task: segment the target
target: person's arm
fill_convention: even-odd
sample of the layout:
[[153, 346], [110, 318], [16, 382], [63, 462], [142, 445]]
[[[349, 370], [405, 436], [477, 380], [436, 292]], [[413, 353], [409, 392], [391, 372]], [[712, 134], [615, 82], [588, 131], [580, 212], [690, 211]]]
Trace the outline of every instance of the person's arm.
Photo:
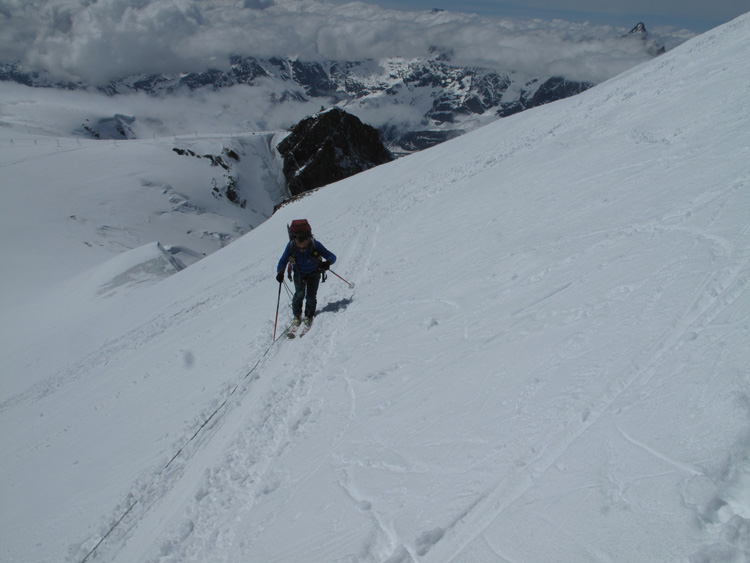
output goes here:
[[277, 276], [280, 272], [283, 275], [284, 270], [289, 260], [291, 251], [291, 243], [288, 243], [283, 254], [282, 255], [277, 266]]
[[336, 256], [330, 251], [320, 242], [316, 241], [316, 248], [319, 254], [329, 262], [329, 265], [336, 262]]

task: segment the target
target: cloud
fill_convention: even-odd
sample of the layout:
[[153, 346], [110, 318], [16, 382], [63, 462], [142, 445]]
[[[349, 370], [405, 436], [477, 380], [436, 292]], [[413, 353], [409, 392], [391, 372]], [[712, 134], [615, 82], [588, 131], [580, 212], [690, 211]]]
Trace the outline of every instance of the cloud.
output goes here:
[[[648, 59], [641, 41], [620, 39], [626, 29], [561, 21], [519, 20], [494, 18], [454, 12], [407, 12], [382, 9], [374, 5], [357, 2], [338, 5], [318, 0], [81, 0], [0, 0], [0, 60], [11, 62], [19, 61], [28, 69], [46, 69], [65, 79], [99, 84], [135, 73], [186, 72], [227, 67], [229, 55], [292, 56], [308, 59], [356, 60], [392, 56], [426, 56], [433, 45], [453, 51], [456, 63], [486, 66], [506, 72], [521, 69], [540, 75], [563, 74], [572, 79], [600, 81]], [[686, 40], [686, 33], [665, 30], [656, 38], [670, 46]]]
[[509, 0], [501, 3], [513, 5], [526, 9], [545, 10], [551, 11], [563, 9], [571, 13], [619, 16], [630, 14], [642, 14], [646, 17], [665, 16], [676, 18], [715, 20], [727, 21], [747, 12], [747, 3], [743, 0], [714, 0], [710, 3], [703, 0], [661, 0], [657, 2], [650, 0], [567, 0], [562, 3], [558, 0]]

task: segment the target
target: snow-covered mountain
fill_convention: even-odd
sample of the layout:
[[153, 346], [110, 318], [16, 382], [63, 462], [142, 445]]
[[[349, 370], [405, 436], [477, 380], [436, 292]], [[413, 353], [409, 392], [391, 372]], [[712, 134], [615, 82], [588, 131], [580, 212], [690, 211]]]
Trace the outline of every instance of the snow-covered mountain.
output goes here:
[[[382, 129], [391, 148], [399, 153], [421, 150], [503, 115], [525, 109], [536, 93], [547, 101], [548, 81], [507, 73], [476, 67], [467, 68], [452, 65], [438, 54], [433, 58], [404, 59], [390, 58], [379, 61], [350, 62], [328, 61], [322, 62], [283, 58], [259, 59], [252, 57], [232, 57], [229, 71], [212, 70], [183, 74], [158, 74], [130, 76], [96, 89], [112, 96], [142, 92], [154, 96], [171, 96], [202, 89], [217, 90], [241, 85], [260, 88], [276, 103], [306, 103], [314, 100], [326, 107], [338, 106], [348, 111], [368, 115], [376, 111], [379, 116], [405, 114], [400, 108], [408, 108], [408, 122], [393, 121], [390, 117], [373, 125]], [[0, 71], [0, 79], [13, 80], [29, 86], [86, 89], [86, 85], [54, 83], [42, 75], [21, 73], [11, 64], [6, 64]], [[593, 84], [574, 82], [579, 92]], [[120, 138], [133, 138], [123, 131]], [[384, 105], [393, 109], [384, 111]]]
[[[216, 156], [250, 141], [244, 135], [159, 137], [161, 128], [192, 117], [195, 129], [231, 123], [230, 116], [162, 106], [153, 121], [135, 120], [153, 133], [135, 141], [87, 140], [65, 135], [82, 115], [105, 109], [99, 96], [50, 91], [3, 84], [0, 135], [3, 317], [1, 326], [0, 553], [4, 561], [488, 562], [493, 561], [746, 561], [750, 552], [750, 226], [749, 14], [579, 95], [499, 121], [453, 140], [331, 185], [287, 206], [235, 242], [184, 270], [166, 245], [143, 240], [127, 254], [81, 243], [103, 225], [85, 221], [107, 209], [112, 233], [122, 212], [143, 214], [136, 238], [183, 220], [167, 203], [176, 192], [223, 177], [224, 169], [173, 147]], [[273, 277], [291, 219], [308, 217], [318, 238], [339, 256], [333, 270], [357, 286], [353, 289], [332, 276], [319, 293], [320, 313], [307, 337], [271, 342], [279, 288]], [[194, 167], [167, 183], [167, 156]], [[290, 320], [289, 298], [282, 288], [280, 324]]]
[[[14, 289], [0, 296], [0, 304], [15, 302], [20, 292], [33, 296], [47, 281], [70, 277], [120, 254], [158, 241], [174, 262], [187, 266], [220, 249], [267, 220], [277, 206], [301, 189], [311, 189], [391, 159], [375, 132], [350, 115], [344, 120], [325, 120], [328, 113], [343, 114], [340, 110], [322, 113], [301, 122], [315, 124], [293, 138], [295, 146], [292, 152], [276, 149], [288, 132], [231, 133], [233, 114], [214, 120], [215, 111], [221, 111], [223, 97], [212, 96], [203, 104], [182, 100], [155, 100], [148, 98], [115, 98], [80, 92], [64, 92], [0, 83], [0, 109], [3, 115], [3, 179], [7, 214], [0, 228], [14, 248], [6, 257], [5, 285]], [[28, 215], [43, 217], [45, 229], [26, 230], [23, 240], [15, 240], [15, 234], [25, 229]], [[117, 129], [125, 127], [134, 132], [131, 138], [118, 140]], [[162, 136], [163, 131], [194, 129], [196, 133]], [[202, 132], [228, 123], [227, 133]], [[140, 277], [138, 284], [150, 283], [158, 278]], [[144, 119], [134, 120], [130, 116], [137, 113]], [[295, 174], [304, 165], [305, 173]], [[120, 276], [122, 283], [133, 281]]]
[[[249, 86], [257, 89], [276, 103], [317, 103], [326, 107], [340, 107], [382, 130], [392, 151], [399, 153], [421, 150], [502, 117], [577, 94], [591, 87], [593, 83], [560, 76], [537, 76], [516, 68], [503, 70], [453, 64], [450, 50], [433, 49], [431, 57], [406, 58], [390, 57], [379, 60], [355, 61], [309, 61], [294, 57], [275, 57], [267, 58], [232, 56], [227, 70], [211, 69], [202, 72], [132, 75], [96, 87], [82, 83], [60, 82], [46, 73], [25, 72], [15, 63], [0, 64], [0, 81], [11, 81], [37, 87], [94, 90], [113, 96], [139, 92], [161, 97], [207, 89], [214, 91], [237, 86]], [[626, 36], [619, 39], [624, 42], [641, 41], [644, 56], [655, 56], [664, 51], [649, 38], [644, 24], [640, 23]], [[121, 138], [132, 138], [127, 130], [121, 130]]]

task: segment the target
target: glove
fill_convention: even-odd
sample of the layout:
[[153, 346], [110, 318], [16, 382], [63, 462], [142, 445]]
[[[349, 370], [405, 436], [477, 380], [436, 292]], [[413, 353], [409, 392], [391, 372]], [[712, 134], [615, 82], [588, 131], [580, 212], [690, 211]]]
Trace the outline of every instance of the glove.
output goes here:
[[283, 283], [284, 279], [284, 271], [282, 270], [277, 273], [276, 279], [278, 283]]
[[331, 263], [326, 261], [322, 261], [319, 266], [320, 271], [322, 271], [324, 272], [330, 269]]

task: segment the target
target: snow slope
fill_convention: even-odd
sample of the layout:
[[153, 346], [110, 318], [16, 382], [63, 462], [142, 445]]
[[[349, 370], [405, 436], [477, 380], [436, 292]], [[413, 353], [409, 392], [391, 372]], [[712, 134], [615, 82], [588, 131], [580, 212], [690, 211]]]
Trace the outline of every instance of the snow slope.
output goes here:
[[[236, 133], [211, 133], [209, 116], [197, 112], [191, 128], [184, 122], [198, 102], [175, 97], [172, 104], [142, 96], [109, 97], [82, 92], [68, 92], [0, 83], [0, 158], [3, 205], [0, 211], [0, 240], [4, 267], [0, 275], [6, 293], [0, 300], [4, 310], [20, 298], [40, 293], [52, 281], [68, 278], [122, 253], [157, 241], [187, 266], [231, 242], [267, 219], [284, 196], [280, 168], [270, 147], [275, 132]], [[106, 139], [106, 126], [115, 116], [129, 113], [139, 115], [128, 127], [137, 133], [137, 139]], [[236, 191], [245, 202], [244, 208], [230, 202], [225, 194], [230, 178], [234, 179]], [[205, 155], [220, 156], [228, 169], [213, 164]], [[223, 98], [218, 95], [203, 111], [216, 110]], [[81, 126], [104, 135], [96, 141]], [[28, 217], [44, 228], [29, 228]], [[240, 160], [226, 156], [230, 149]]]
[[[172, 276], [103, 297], [69, 280], [15, 306], [16, 316], [2, 318], [0, 557], [5, 561], [491, 562], [750, 561], [750, 165], [750, 63], [750, 16], [746, 15], [576, 97], [518, 115], [431, 149], [345, 180], [288, 206], [238, 241]], [[278, 289], [273, 276], [288, 221], [308, 217], [318, 238], [339, 256], [335, 271], [357, 285], [354, 291], [332, 275], [319, 293], [320, 312], [310, 333], [299, 340], [271, 342]], [[281, 323], [290, 321], [289, 297], [282, 291]]]

